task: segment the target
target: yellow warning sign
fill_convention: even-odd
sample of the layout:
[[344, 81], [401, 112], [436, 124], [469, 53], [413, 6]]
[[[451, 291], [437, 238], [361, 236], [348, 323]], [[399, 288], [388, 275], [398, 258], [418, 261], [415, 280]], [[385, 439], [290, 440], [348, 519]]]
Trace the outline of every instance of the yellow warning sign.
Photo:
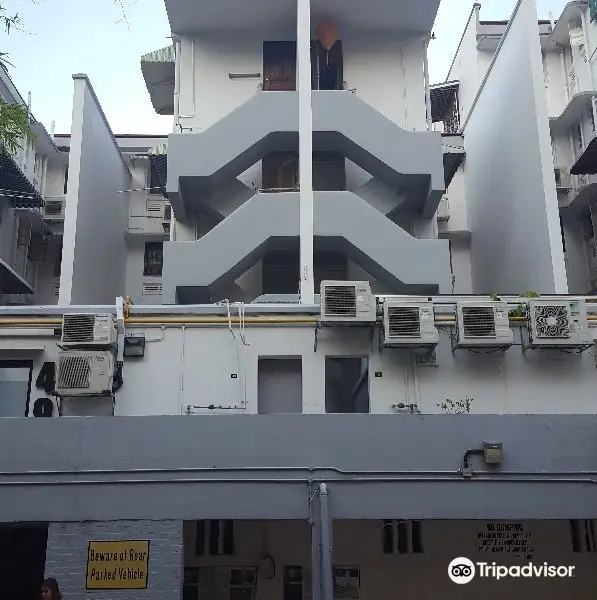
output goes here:
[[132, 540], [126, 541], [89, 541], [86, 582], [87, 590], [104, 589], [147, 589], [148, 578], [149, 541]]

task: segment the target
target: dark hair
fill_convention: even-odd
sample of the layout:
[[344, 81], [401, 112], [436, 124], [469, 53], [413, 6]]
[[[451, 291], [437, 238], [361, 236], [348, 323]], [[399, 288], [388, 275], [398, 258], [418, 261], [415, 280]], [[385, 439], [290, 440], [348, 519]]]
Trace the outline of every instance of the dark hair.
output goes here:
[[42, 583], [41, 588], [45, 587], [51, 591], [52, 595], [52, 600], [62, 600], [62, 596], [59, 587], [58, 582], [53, 578], [46, 578]]

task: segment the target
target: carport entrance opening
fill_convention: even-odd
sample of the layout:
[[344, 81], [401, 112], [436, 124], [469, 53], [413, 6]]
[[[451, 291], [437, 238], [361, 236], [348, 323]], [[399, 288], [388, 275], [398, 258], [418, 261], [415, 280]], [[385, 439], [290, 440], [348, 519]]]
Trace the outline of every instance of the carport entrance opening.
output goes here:
[[1, 524], [0, 529], [0, 574], [1, 598], [8, 600], [40, 600], [40, 587], [44, 577], [48, 528], [47, 524]]

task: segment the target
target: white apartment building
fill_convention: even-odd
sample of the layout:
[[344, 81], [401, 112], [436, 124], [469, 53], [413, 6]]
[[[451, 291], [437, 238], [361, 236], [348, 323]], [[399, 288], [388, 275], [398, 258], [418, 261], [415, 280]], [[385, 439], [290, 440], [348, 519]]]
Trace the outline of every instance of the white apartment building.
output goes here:
[[[75, 75], [71, 134], [53, 137], [57, 150], [68, 162], [58, 299], [0, 307], [0, 578], [9, 596], [35, 600], [42, 577], [56, 577], [66, 599], [109, 599], [319, 600], [411, 597], [484, 598], [592, 598], [596, 575], [595, 404], [597, 306], [584, 288], [569, 294], [560, 227], [535, 3], [521, 0], [508, 26], [469, 23], [447, 85], [429, 85], [426, 52], [440, 0], [386, 2], [231, 0], [165, 0], [174, 45], [143, 56], [140, 65], [155, 110], [173, 118], [173, 133], [166, 137], [113, 135], [87, 76]], [[574, 577], [492, 579], [479, 573], [467, 586], [451, 583], [447, 566], [458, 557], [515, 568], [530, 564], [574, 567]], [[480, 64], [476, 27], [499, 32], [501, 43], [474, 82], [465, 78], [471, 63]], [[503, 103], [505, 91], [519, 94], [519, 103]], [[517, 296], [526, 289], [542, 293], [538, 299]], [[449, 106], [458, 90], [459, 111]]]
[[[521, 239], [505, 246], [513, 250], [512, 261], [521, 254], [539, 259], [539, 247], [542, 258], [560, 266], [548, 279], [553, 291], [586, 294], [596, 292], [597, 272], [593, 219], [594, 173], [597, 169], [593, 156], [595, 144], [595, 61], [597, 45], [596, 7], [588, 1], [573, 1], [567, 3], [560, 17], [527, 22], [530, 38], [522, 41], [531, 45], [524, 50], [532, 53], [533, 61], [520, 61], [505, 54], [515, 21], [482, 21], [480, 4], [475, 3], [445, 83], [432, 86], [437, 122], [447, 121], [449, 126], [462, 130], [469, 143], [474, 143], [465, 126], [474, 115], [478, 101], [497, 97], [492, 92], [484, 93], [486, 87], [501, 87], [504, 96], [512, 99], [512, 108], [497, 107], [492, 116], [493, 123], [513, 131], [518, 140], [509, 140], [510, 156], [519, 161], [517, 167], [499, 152], [506, 149], [504, 131], [502, 144], [493, 144], [499, 131], [486, 127], [485, 134], [489, 154], [493, 146], [496, 155], [494, 164], [503, 183], [486, 199], [497, 207], [508, 206], [504, 220], [514, 215], [521, 221]], [[485, 200], [467, 197], [465, 181], [469, 167], [464, 165], [448, 191], [449, 205], [440, 216], [447, 232], [455, 228], [449, 221], [455, 220], [460, 228], [463, 214], [474, 214]], [[550, 235], [546, 246], [541, 246], [535, 237], [525, 235], [532, 226], [531, 213], [525, 218], [525, 204], [533, 204], [532, 197], [548, 207]], [[525, 159], [530, 154], [542, 160], [544, 186], [535, 186], [541, 179], [530, 177]], [[559, 212], [561, 236], [555, 234], [555, 206]], [[484, 252], [473, 241], [472, 251], [475, 258]], [[560, 245], [565, 257], [565, 272], [561, 267]], [[546, 151], [546, 141], [551, 141], [551, 161]], [[524, 145], [523, 138], [533, 140], [533, 148]], [[529, 118], [531, 109], [537, 116], [537, 124]], [[470, 154], [478, 154], [469, 146]], [[567, 288], [562, 279], [565, 273]], [[499, 71], [503, 62], [504, 72]]]

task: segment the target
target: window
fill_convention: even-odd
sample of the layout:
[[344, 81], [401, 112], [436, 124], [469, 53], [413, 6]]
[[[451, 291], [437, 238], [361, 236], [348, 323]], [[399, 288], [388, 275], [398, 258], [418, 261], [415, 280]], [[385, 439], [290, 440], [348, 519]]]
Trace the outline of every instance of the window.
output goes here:
[[570, 520], [570, 532], [573, 552], [581, 553], [593, 553], [597, 552], [594, 520], [584, 520], [576, 519], [574, 520]]
[[149, 178], [149, 195], [162, 195], [162, 185], [155, 169], [150, 163]]
[[256, 584], [256, 569], [252, 568], [234, 568], [230, 570], [230, 600], [255, 600]]
[[234, 555], [234, 521], [230, 520], [199, 520], [196, 524], [195, 553], [198, 556], [207, 554], [212, 555]]
[[31, 390], [31, 381], [32, 363], [28, 361], [0, 361], [0, 417], [22, 417], [27, 416]]
[[64, 183], [63, 192], [65, 196], [67, 194], [68, 182], [68, 177], [69, 171], [68, 164], [65, 168], [64, 177]]
[[298, 566], [287, 566], [284, 570], [284, 581], [283, 600], [302, 600], [303, 596], [303, 576], [302, 567]]
[[326, 413], [369, 413], [369, 391], [368, 358], [344, 357], [340, 358], [326, 357], [325, 366], [325, 403]]
[[353, 568], [349, 568], [333, 567], [333, 591], [334, 599], [351, 599], [355, 600], [360, 598], [360, 576], [359, 569]]
[[144, 267], [143, 276], [161, 276], [163, 267], [163, 242], [145, 242], [144, 263]]
[[590, 16], [590, 20], [593, 21], [597, 18], [597, 0], [589, 0]]
[[423, 552], [421, 525], [421, 521], [389, 520], [383, 521], [382, 538], [383, 552], [386, 554], [418, 554]]

